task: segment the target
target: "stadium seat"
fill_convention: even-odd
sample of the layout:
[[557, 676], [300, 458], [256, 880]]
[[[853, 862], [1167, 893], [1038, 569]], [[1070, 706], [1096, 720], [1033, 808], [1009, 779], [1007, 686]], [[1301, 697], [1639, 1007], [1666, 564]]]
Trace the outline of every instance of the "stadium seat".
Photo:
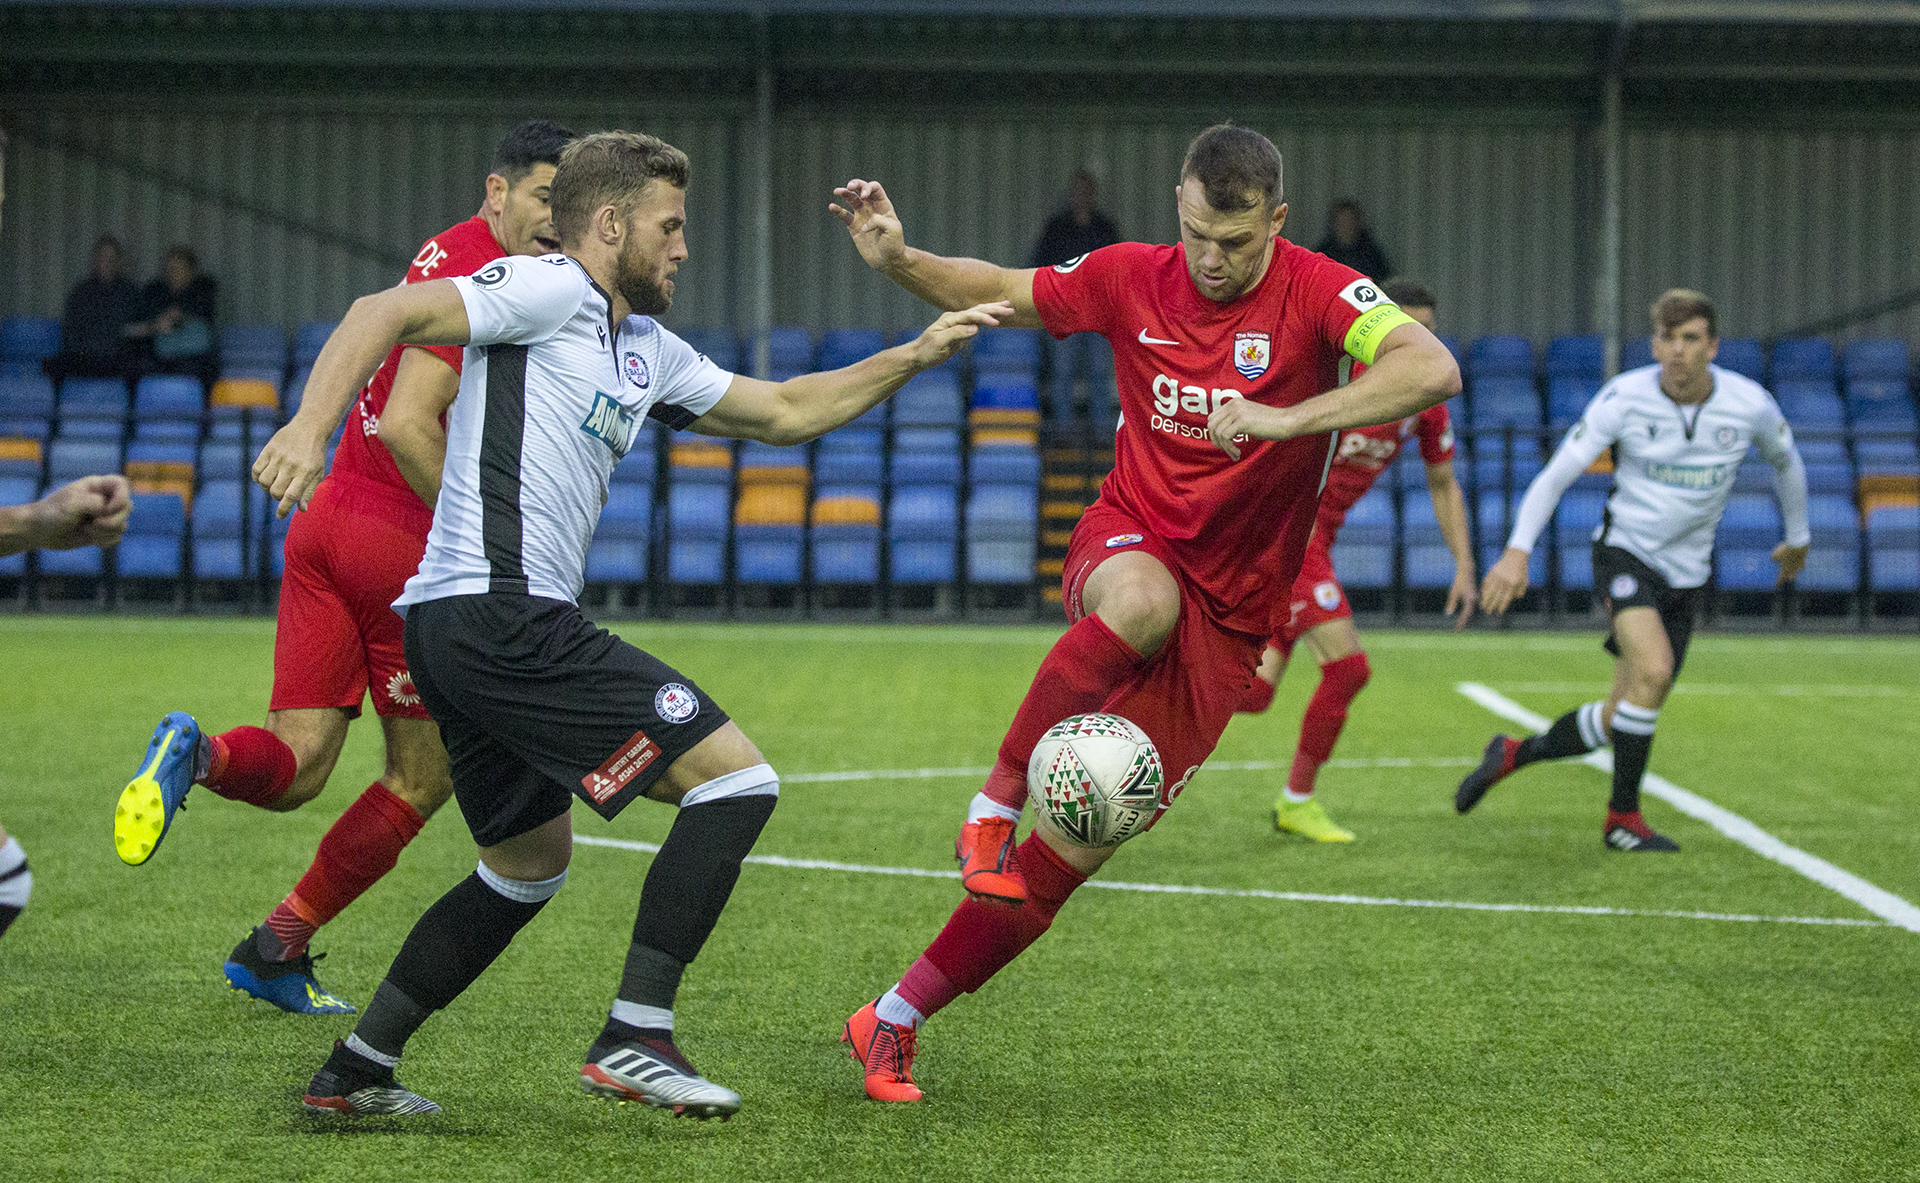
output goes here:
[[898, 427], [958, 427], [964, 422], [963, 405], [957, 376], [951, 369], [942, 368], [922, 372], [910, 379], [891, 400], [893, 422]]
[[1449, 588], [1455, 574], [1455, 563], [1451, 552], [1445, 544], [1430, 497], [1414, 495], [1406, 498], [1403, 504], [1402, 536], [1406, 586], [1415, 589]]
[[[1477, 498], [1480, 568], [1483, 572], [1490, 568], [1504, 553], [1509, 532], [1509, 521], [1506, 504], [1498, 492], [1484, 490]], [[1529, 556], [1528, 573], [1530, 584], [1536, 587], [1545, 584], [1547, 547], [1536, 543]]]
[[1437, 338], [1451, 353], [1464, 376], [1466, 368], [1466, 362], [1461, 343], [1457, 337], [1446, 334], [1437, 334]]
[[196, 473], [201, 480], [249, 480], [251, 461], [240, 442], [215, 440], [210, 440], [201, 444], [196, 460]]
[[334, 330], [337, 326], [337, 321], [318, 320], [305, 322], [298, 326], [294, 336], [292, 350], [292, 365], [297, 370], [310, 368]]
[[1602, 382], [1597, 378], [1573, 376], [1550, 377], [1548, 384], [1547, 407], [1549, 426], [1556, 432], [1565, 430], [1578, 420], [1601, 388]]
[[1473, 430], [1479, 432], [1511, 425], [1525, 432], [1537, 431], [1542, 426], [1539, 396], [1530, 377], [1493, 377], [1475, 379], [1470, 397]]
[[1554, 529], [1559, 561], [1560, 583], [1563, 589], [1586, 589], [1592, 586], [1591, 548], [1594, 534], [1604, 516], [1606, 497], [1604, 493], [1570, 489], [1561, 499], [1556, 511]]
[[1856, 431], [1872, 433], [1889, 432], [1911, 434], [1916, 430], [1916, 412], [1909, 383], [1904, 379], [1860, 379], [1850, 383], [1848, 389], [1848, 411]]
[[1038, 452], [1033, 449], [1009, 446], [974, 449], [970, 454], [967, 467], [969, 483], [973, 485], [991, 484], [1039, 486], [1041, 464]]
[[1838, 432], [1844, 430], [1846, 423], [1844, 405], [1830, 380], [1787, 379], [1775, 383], [1774, 393], [1783, 414], [1796, 432]]
[[40, 362], [59, 353], [61, 339], [61, 329], [59, 319], [52, 317], [15, 315], [0, 318], [0, 363], [27, 363], [35, 373]]
[[1869, 585], [1873, 591], [1920, 591], [1920, 508], [1912, 505], [1881, 505], [1870, 510], [1867, 523]]
[[679, 336], [698, 352], [704, 355], [718, 367], [729, 372], [739, 372], [743, 362], [737, 340], [730, 330], [715, 328], [691, 328], [678, 332]]
[[183, 498], [175, 494], [135, 492], [124, 538], [115, 549], [117, 573], [123, 577], [177, 579], [183, 574], [186, 516]]
[[1396, 517], [1392, 496], [1376, 485], [1361, 496], [1350, 509], [1337, 539], [1343, 541], [1390, 546], [1396, 545]]
[[1768, 493], [1774, 488], [1775, 474], [1772, 466], [1750, 450], [1736, 468], [1733, 486], [1734, 493]]
[[1547, 345], [1544, 368], [1549, 379], [1562, 378], [1588, 380], [1597, 383], [1604, 378], [1604, 338], [1598, 334], [1555, 337]]
[[961, 481], [959, 435], [957, 431], [941, 428], [904, 428], [896, 431], [890, 461], [891, 479], [894, 485], [956, 485]]
[[50, 380], [41, 374], [0, 375], [0, 437], [17, 437], [44, 441], [50, 437], [55, 416], [54, 388]]
[[950, 484], [921, 484], [895, 488], [889, 507], [887, 529], [891, 553], [890, 576], [895, 584], [950, 583], [955, 577], [955, 546], [958, 530], [957, 490]]
[[1042, 348], [1042, 335], [1039, 330], [1005, 327], [985, 330], [975, 338], [972, 348], [973, 365], [977, 375], [1019, 374], [1030, 378], [1038, 374]]
[[702, 483], [728, 486], [733, 480], [733, 453], [730, 445], [724, 442], [697, 442], [675, 443], [669, 448], [669, 464], [670, 480], [676, 488], [689, 483]]
[[198, 441], [205, 412], [205, 395], [197, 378], [178, 375], [150, 375], [139, 380], [134, 389], [133, 421], [136, 438]]
[[[1775, 343], [1772, 355], [1772, 378], [1774, 382], [1796, 379], [1822, 380], [1832, 384], [1837, 378], [1834, 353], [1831, 344], [1823, 338], [1784, 339]], [[1726, 344], [1723, 340], [1721, 353], [1725, 353]]]
[[38, 495], [38, 484], [37, 477], [10, 475], [0, 472], [0, 506], [17, 506], [36, 500]]
[[1038, 532], [1038, 493], [1036, 484], [999, 484], [983, 483], [972, 486], [966, 509], [968, 566], [968, 582], [984, 584], [1025, 584], [1033, 582]]
[[647, 580], [652, 527], [653, 489], [650, 482], [618, 481], [611, 484], [587, 557], [586, 580], [591, 583], [632, 584]]
[[1831, 462], [1850, 463], [1849, 455], [1844, 441], [1830, 436], [1813, 435], [1806, 438], [1796, 438], [1796, 448], [1806, 463]]
[[724, 581], [726, 542], [730, 524], [731, 492], [730, 485], [710, 482], [675, 483], [668, 495], [669, 578], [674, 584], [689, 585], [719, 584]]
[[1864, 338], [1850, 342], [1846, 348], [1843, 367], [1845, 377], [1849, 385], [1858, 380], [1908, 380], [1911, 374], [1911, 358], [1907, 342], [1897, 338]]
[[281, 400], [283, 419], [291, 419], [299, 407], [310, 372], [310, 367], [297, 367], [285, 386]]
[[1769, 551], [1782, 540], [1782, 525], [1779, 510], [1773, 497], [1768, 494], [1735, 492], [1729, 499], [1721, 518], [1716, 537], [1716, 545], [1723, 548], [1763, 548]]
[[655, 434], [648, 424], [641, 427], [625, 456], [617, 461], [610, 475], [610, 485], [628, 484], [653, 485], [657, 476], [657, 452], [655, 448]]
[[884, 333], [874, 329], [841, 329], [826, 331], [822, 337], [817, 364], [820, 371], [840, 369], [873, 355], [887, 348]]
[[1468, 368], [1476, 384], [1491, 378], [1525, 378], [1531, 380], [1535, 372], [1535, 360], [1532, 342], [1527, 337], [1514, 335], [1487, 335], [1475, 339], [1469, 348]]
[[883, 480], [884, 454], [877, 446], [869, 449], [830, 449], [823, 446], [817, 455], [814, 468], [814, 480], [821, 485], [877, 485]]
[[1621, 347], [1620, 367], [1622, 371], [1640, 368], [1655, 363], [1651, 350], [1651, 338], [1647, 336], [1637, 336], [1623, 341]]
[[734, 509], [734, 544], [736, 575], [739, 582], [790, 585], [800, 582], [807, 504], [808, 473], [806, 447], [778, 447], [750, 441], [742, 446], [739, 471], [740, 495]]
[[870, 485], [826, 485], [823, 478], [811, 511], [812, 553], [812, 578], [817, 584], [870, 585], [879, 581], [880, 493], [877, 481]]
[[269, 369], [284, 374], [288, 355], [288, 343], [285, 331], [279, 324], [229, 324], [222, 327], [219, 334], [219, 352], [223, 369], [238, 367]]
[[812, 372], [814, 351], [811, 337], [806, 329], [792, 326], [776, 326], [770, 330], [768, 340], [770, 365], [775, 375], [790, 375]]
[[1757, 338], [1722, 338], [1713, 364], [1724, 370], [1740, 374], [1757, 382], [1762, 380], [1764, 372], [1762, 345]]
[[37, 482], [43, 469], [45, 457], [45, 445], [38, 439], [0, 435], [0, 478], [18, 478]]
[[1877, 438], [1856, 440], [1855, 449], [1860, 475], [1892, 475], [1905, 476], [1920, 473], [1920, 453], [1913, 439]]
[[1837, 463], [1823, 461], [1805, 462], [1806, 477], [1809, 492], [1813, 494], [1849, 494], [1854, 490], [1856, 477], [1851, 464], [1843, 460]]
[[48, 452], [48, 480], [50, 485], [62, 484], [86, 475], [119, 472], [121, 465], [121, 447], [118, 441], [87, 439], [55, 438]]
[[1858, 588], [1860, 580], [1860, 516], [1849, 496], [1816, 492], [1809, 496], [1808, 510], [1811, 544], [1806, 566], [1796, 582], [1802, 590], [1851, 592]]
[[80, 378], [66, 380], [59, 388], [58, 403], [59, 435], [70, 438], [83, 437], [117, 440], [121, 437], [129, 408], [128, 384], [118, 378]]

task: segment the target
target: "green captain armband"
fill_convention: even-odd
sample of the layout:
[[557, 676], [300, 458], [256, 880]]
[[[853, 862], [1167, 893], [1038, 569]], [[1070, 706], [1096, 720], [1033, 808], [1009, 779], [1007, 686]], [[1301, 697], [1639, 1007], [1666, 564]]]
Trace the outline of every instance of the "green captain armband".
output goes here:
[[1394, 329], [1404, 324], [1419, 323], [1395, 305], [1383, 304], [1367, 312], [1352, 323], [1344, 340], [1344, 351], [1363, 365], [1373, 366], [1380, 342]]

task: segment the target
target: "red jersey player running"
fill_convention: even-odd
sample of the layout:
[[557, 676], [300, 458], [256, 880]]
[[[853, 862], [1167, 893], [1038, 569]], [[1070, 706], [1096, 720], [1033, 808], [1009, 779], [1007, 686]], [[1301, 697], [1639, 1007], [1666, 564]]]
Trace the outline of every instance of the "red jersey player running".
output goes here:
[[[297, 809], [322, 791], [369, 689], [386, 738], [386, 768], [324, 835], [313, 863], [291, 893], [234, 950], [222, 968], [230, 987], [297, 1013], [353, 1013], [354, 1008], [319, 987], [307, 947], [313, 934], [396, 865], [401, 850], [452, 793], [447, 754], [406, 669], [400, 616], [389, 606], [419, 566], [431, 522], [445, 440], [441, 418], [458, 391], [461, 348], [395, 348], [356, 400], [312, 399], [270, 440], [253, 467], [264, 487], [283, 468], [318, 476], [326, 464], [325, 444], [351, 405], [353, 415], [328, 474], [288, 530], [275, 645], [274, 680], [266, 727], [243, 726], [209, 736], [186, 711], [170, 712], [155, 730], [137, 773], [121, 794], [115, 817], [115, 845], [123, 861], [137, 866], [151, 858], [190, 787], [200, 783], [222, 797], [278, 812]], [[406, 275], [406, 283], [467, 275], [504, 254], [539, 255], [559, 250], [548, 207], [548, 192], [561, 150], [573, 133], [539, 119], [513, 128], [497, 148], [480, 212], [425, 242]], [[381, 439], [406, 440], [404, 473]]]
[[[1409, 417], [1458, 390], [1459, 372], [1446, 348], [1356, 272], [1282, 239], [1281, 158], [1269, 140], [1251, 130], [1223, 125], [1206, 130], [1189, 145], [1176, 194], [1182, 241], [1176, 246], [1119, 243], [1051, 268], [1021, 271], [913, 250], [881, 185], [852, 179], [834, 207], [866, 261], [909, 291], [945, 310], [1004, 300], [1016, 310], [1011, 322], [1065, 335], [1100, 331], [1114, 347], [1122, 416], [1113, 471], [1074, 531], [1063, 575], [1064, 602], [1072, 624], [1041, 664], [957, 843], [969, 896], [896, 987], [849, 1018], [842, 1035], [863, 1065], [868, 1096], [892, 1102], [920, 1099], [910, 1071], [918, 1025], [961, 993], [975, 991], [1044, 932], [1063, 903], [1113, 852], [1075, 846], [1044, 822], [1013, 850], [1031, 750], [1048, 727], [1073, 714], [1101, 710], [1126, 716], [1152, 737], [1167, 770], [1164, 809], [1212, 750], [1253, 677], [1277, 594], [1292, 585], [1311, 526], [1333, 430]], [[1335, 391], [1341, 351], [1373, 367], [1354, 383]]]
[[[1465, 504], [1453, 467], [1453, 435], [1444, 403], [1397, 422], [1342, 431], [1337, 444], [1301, 569], [1241, 710], [1252, 714], [1266, 711], [1297, 643], [1304, 641], [1320, 665], [1321, 680], [1306, 709], [1287, 786], [1273, 808], [1274, 828], [1322, 842], [1350, 842], [1355, 835], [1334, 823], [1314, 795], [1317, 771], [1330, 758], [1352, 703], [1371, 676], [1347, 598], [1332, 565], [1331, 546], [1347, 514], [1413, 437], [1418, 439], [1436, 520], [1456, 567], [1444, 608], [1456, 616], [1455, 631], [1464, 628], [1477, 602], [1476, 575]], [[1433, 295], [1421, 284], [1399, 278], [1380, 285], [1389, 299], [1431, 331], [1435, 328]]]

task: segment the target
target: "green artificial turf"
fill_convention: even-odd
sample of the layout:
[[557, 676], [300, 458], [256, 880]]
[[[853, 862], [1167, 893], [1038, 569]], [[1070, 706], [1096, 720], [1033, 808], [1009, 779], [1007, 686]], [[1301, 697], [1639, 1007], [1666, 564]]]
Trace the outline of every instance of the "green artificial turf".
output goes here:
[[[698, 1124], [582, 1096], [576, 1069], [612, 998], [648, 854], [581, 844], [566, 888], [476, 985], [415, 1038], [400, 1078], [447, 1109], [442, 1116], [345, 1124], [303, 1116], [299, 1091], [352, 1019], [289, 1016], [226, 991], [218, 963], [300, 876], [329, 823], [382, 768], [377, 725], [361, 721], [325, 795], [296, 814], [267, 814], [196, 791], [153, 863], [123, 867], [110, 844], [111, 806], [163, 712], [187, 708], [214, 730], [261, 721], [272, 671], [270, 621], [17, 617], [0, 620], [0, 823], [21, 839], [36, 872], [32, 904], [0, 945], [0, 1172], [13, 1179], [886, 1180], [1835, 1180], [1920, 1178], [1920, 934], [1892, 927], [1442, 908], [1085, 889], [1027, 955], [924, 1027], [916, 1069], [928, 1100], [906, 1107], [868, 1102], [837, 1038], [844, 1016], [888, 987], [961, 898], [954, 880], [753, 864], [679, 997], [679, 1042], [702, 1070], [746, 1098], [733, 1122]], [[1329, 811], [1360, 836], [1350, 847], [1282, 840], [1265, 817], [1283, 771], [1206, 769], [1154, 832], [1117, 853], [1100, 880], [1314, 895], [1869, 920], [1860, 906], [1653, 800], [1647, 816], [1684, 846], [1678, 857], [1613, 855], [1599, 841], [1608, 779], [1576, 762], [1526, 770], [1462, 819], [1449, 802], [1461, 768], [1504, 723], [1453, 689], [1476, 680], [1549, 717], [1604, 691], [1610, 668], [1592, 633], [1370, 633], [1373, 677], [1320, 784]], [[1776, 836], [1910, 901], [1920, 901], [1920, 647], [1901, 639], [1702, 636], [1661, 719], [1652, 768]], [[1053, 630], [683, 624], [619, 626], [709, 690], [785, 774], [985, 766]], [[757, 854], [948, 872], [953, 834], [977, 777], [789, 782]], [[319, 935], [324, 983], [364, 1003], [419, 912], [474, 866], [459, 812], [449, 806], [375, 888]], [[1303, 661], [1266, 715], [1237, 717], [1215, 759], [1286, 765], [1314, 671]], [[644, 801], [611, 824], [577, 808], [579, 834], [658, 843], [672, 811]]]

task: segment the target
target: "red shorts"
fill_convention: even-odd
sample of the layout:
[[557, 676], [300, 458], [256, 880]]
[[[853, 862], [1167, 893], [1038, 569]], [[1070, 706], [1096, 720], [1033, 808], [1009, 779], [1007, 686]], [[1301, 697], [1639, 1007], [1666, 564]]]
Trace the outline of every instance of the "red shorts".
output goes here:
[[1164, 798], [1170, 804], [1212, 752], [1255, 675], [1263, 644], [1261, 636], [1228, 628], [1205, 614], [1197, 593], [1165, 544], [1120, 510], [1098, 503], [1087, 510], [1074, 530], [1063, 573], [1063, 598], [1070, 621], [1077, 622], [1083, 614], [1081, 598], [1087, 577], [1108, 557], [1137, 550], [1156, 557], [1180, 583], [1182, 600], [1178, 623], [1159, 651], [1107, 697], [1100, 710], [1126, 717], [1147, 732], [1161, 755], [1167, 788]]
[[1302, 567], [1289, 595], [1289, 618], [1269, 643], [1287, 657], [1295, 644], [1310, 628], [1338, 619], [1352, 618], [1351, 607], [1333, 569], [1329, 546], [1323, 542], [1321, 534], [1315, 533], [1309, 541], [1303, 557]]
[[278, 609], [271, 710], [343, 707], [355, 718], [370, 687], [378, 715], [429, 720], [407, 668], [403, 643], [403, 618], [390, 607], [421, 562], [433, 516], [418, 501], [382, 484], [348, 474], [335, 474], [321, 482], [308, 508], [297, 513], [286, 535], [284, 573]]

